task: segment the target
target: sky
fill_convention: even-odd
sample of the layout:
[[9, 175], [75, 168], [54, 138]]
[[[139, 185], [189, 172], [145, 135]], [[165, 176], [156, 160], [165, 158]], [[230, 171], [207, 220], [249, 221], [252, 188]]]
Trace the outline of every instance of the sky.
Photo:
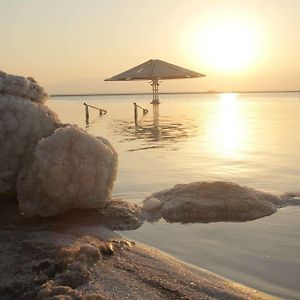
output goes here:
[[0, 70], [7, 73], [33, 77], [51, 93], [106, 93], [149, 92], [150, 88], [147, 82], [103, 82], [108, 78], [150, 59], [160, 59], [208, 75], [205, 78], [163, 81], [160, 87], [161, 92], [211, 91], [300, 90], [300, 0], [151, 0], [80, 0], [0, 0], [0, 34], [2, 43], [0, 49]]

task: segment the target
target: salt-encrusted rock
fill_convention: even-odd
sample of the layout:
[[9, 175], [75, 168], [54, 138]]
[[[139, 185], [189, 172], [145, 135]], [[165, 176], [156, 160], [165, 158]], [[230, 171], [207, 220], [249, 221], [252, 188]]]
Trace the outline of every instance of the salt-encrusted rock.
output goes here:
[[100, 215], [101, 213], [101, 219], [104, 224], [110, 228], [114, 230], [133, 230], [139, 228], [143, 223], [142, 215], [142, 211], [141, 207], [136, 204], [130, 203], [119, 198], [112, 198], [107, 204], [105, 208], [101, 210]]
[[287, 206], [300, 205], [300, 191], [296, 192], [289, 192], [285, 193], [280, 196], [281, 200], [283, 201], [282, 206]]
[[[16, 179], [17, 175], [24, 164], [29, 162], [32, 158], [33, 153], [38, 141], [42, 138], [50, 135], [54, 132], [58, 125], [58, 119], [55, 113], [42, 104], [32, 102], [29, 99], [11, 95], [3, 95], [3, 80], [0, 74], [0, 91], [2, 86], [2, 92], [0, 92], [0, 176], [0, 197], [6, 197], [15, 194]], [[11, 76], [6, 76], [5, 82], [9, 84]], [[9, 92], [5, 85], [4, 92]]]
[[21, 97], [37, 103], [44, 103], [47, 99], [47, 95], [43, 88], [31, 77], [26, 78], [21, 76], [7, 74], [4, 72], [0, 71], [0, 95], [9, 95], [17, 97]]
[[93, 261], [97, 261], [100, 257], [100, 252], [98, 248], [88, 243], [84, 243], [84, 244], [80, 246], [79, 253], [87, 258], [88, 260]]
[[278, 197], [274, 195], [256, 190], [248, 187], [244, 187], [234, 183], [218, 181], [216, 182], [197, 182], [189, 184], [179, 184], [170, 189], [155, 193], [144, 200], [143, 212], [148, 220], [153, 221], [157, 220], [162, 217], [169, 222], [181, 222], [186, 223], [198, 222], [202, 223], [222, 221], [247, 221], [252, 220], [273, 214], [276, 210], [282, 204], [282, 200]]
[[62, 128], [57, 129], [55, 133], [47, 138], [40, 140], [35, 150], [33, 163], [28, 168], [24, 168], [18, 177], [17, 187], [19, 206], [24, 215], [30, 217], [35, 215], [44, 217], [57, 215], [72, 209], [77, 208], [85, 209], [92, 208], [103, 208], [110, 197], [117, 170], [117, 154], [108, 141], [102, 138], [97, 138], [74, 126], [67, 126]]
[[81, 293], [75, 290], [68, 286], [62, 286], [57, 285], [54, 281], [51, 280], [47, 281], [41, 286], [40, 290], [37, 295], [37, 299], [39, 300], [52, 299], [64, 299], [62, 300], [71, 299], [81, 299]]
[[[55, 113], [42, 104], [47, 100], [47, 95], [34, 79], [21, 77], [0, 72], [0, 197], [5, 199], [11, 196], [15, 197], [17, 191], [19, 205], [25, 216], [49, 216], [56, 215], [74, 208], [102, 208], [110, 197], [113, 183], [116, 175], [117, 155], [107, 140], [91, 136], [74, 126], [69, 126], [63, 129], [66, 125], [60, 123]], [[56, 128], [62, 129], [55, 132]]]

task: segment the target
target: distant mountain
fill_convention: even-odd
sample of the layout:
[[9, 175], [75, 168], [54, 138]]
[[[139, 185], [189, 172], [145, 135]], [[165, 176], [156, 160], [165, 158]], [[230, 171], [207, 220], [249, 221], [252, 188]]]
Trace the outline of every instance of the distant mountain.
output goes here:
[[[184, 92], [207, 91], [280, 91], [292, 91], [300, 90], [300, 69], [294, 70], [286, 70], [282, 72], [275, 71], [272, 73], [267, 73], [262, 70], [252, 74], [235, 75], [214, 73], [215, 74], [207, 74], [208, 77], [196, 79], [166, 80], [162, 82], [159, 88], [160, 92]], [[147, 93], [151, 92], [151, 85], [146, 81], [105, 82], [103, 78], [82, 78], [44, 86], [49, 94], [107, 94], [130, 93]]]
[[104, 78], [83, 78], [81, 79], [75, 79], [75, 80], [58, 83], [45, 86], [46, 89], [49, 94], [76, 94], [105, 93], [120, 93], [143, 92], [150, 92], [150, 86], [148, 86], [147, 82], [104, 82]]

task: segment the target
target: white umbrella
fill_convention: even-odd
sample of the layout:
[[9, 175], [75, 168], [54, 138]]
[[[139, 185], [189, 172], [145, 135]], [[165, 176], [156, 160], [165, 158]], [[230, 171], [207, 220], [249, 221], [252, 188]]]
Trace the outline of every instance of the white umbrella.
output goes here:
[[180, 79], [189, 78], [204, 77], [205, 75], [174, 65], [158, 59], [152, 59], [148, 61], [110, 78], [104, 81], [119, 81], [142, 80], [150, 80], [152, 88], [153, 95], [153, 99], [151, 103], [155, 104], [159, 104], [159, 94], [158, 92], [159, 80], [170, 79]]

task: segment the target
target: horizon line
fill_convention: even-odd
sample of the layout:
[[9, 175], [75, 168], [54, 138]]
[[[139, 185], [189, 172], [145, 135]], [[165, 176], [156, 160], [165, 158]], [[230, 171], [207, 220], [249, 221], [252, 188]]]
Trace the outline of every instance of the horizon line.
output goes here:
[[[163, 92], [159, 94], [162, 95], [167, 95], [186, 94], [213, 94], [234, 93], [240, 94], [253, 93], [296, 93], [300, 92], [300, 90], [266, 90], [264, 91], [208, 91], [188, 92]], [[116, 96], [137, 95], [152, 95], [152, 93], [148, 92], [141, 92], [137, 93], [92, 93], [72, 94], [50, 94], [49, 97], [60, 97], [71, 96], [75, 97], [86, 96]]]

